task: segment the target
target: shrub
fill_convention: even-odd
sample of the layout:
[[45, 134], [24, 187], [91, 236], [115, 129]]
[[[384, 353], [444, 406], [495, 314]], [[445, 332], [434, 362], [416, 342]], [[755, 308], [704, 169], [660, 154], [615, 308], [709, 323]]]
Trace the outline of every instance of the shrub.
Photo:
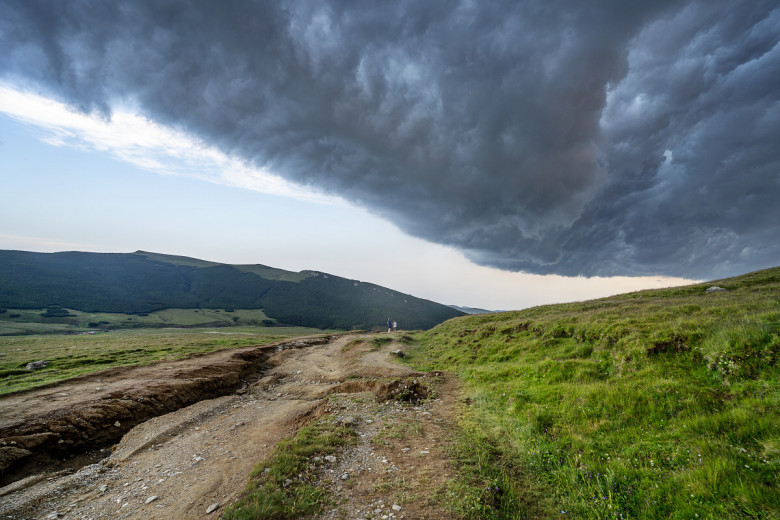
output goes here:
[[63, 308], [60, 306], [48, 306], [45, 312], [41, 313], [41, 317], [74, 317], [75, 315], [70, 314], [68, 310]]

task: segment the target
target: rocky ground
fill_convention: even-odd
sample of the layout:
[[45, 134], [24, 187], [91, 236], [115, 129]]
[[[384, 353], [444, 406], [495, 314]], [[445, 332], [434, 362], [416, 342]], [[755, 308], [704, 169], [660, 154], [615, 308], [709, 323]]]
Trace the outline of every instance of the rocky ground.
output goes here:
[[[225, 506], [236, 500], [257, 463], [267, 456], [276, 443], [323, 414], [332, 414], [357, 429], [358, 442], [322, 462], [321, 483], [329, 489], [334, 500], [322, 519], [453, 518], [442, 505], [455, 470], [446, 450], [451, 441], [458, 392], [455, 380], [442, 373], [419, 373], [394, 362], [394, 352], [404, 347], [394, 341], [379, 348], [362, 336], [348, 335], [326, 339], [243, 349], [149, 367], [108, 371], [22, 395], [0, 399], [0, 447], [12, 456], [26, 449], [30, 454], [9, 466], [0, 493], [0, 519], [181, 519], [218, 518]], [[115, 445], [74, 458], [64, 456], [76, 437], [103, 442], [112, 438], [107, 432], [126, 429]], [[392, 398], [395, 389], [412, 387], [412, 403]], [[199, 399], [177, 397], [177, 390]], [[29, 403], [40, 403], [46, 410], [34, 409]], [[428, 397], [417, 404], [415, 396]], [[139, 419], [146, 412], [154, 416]]]

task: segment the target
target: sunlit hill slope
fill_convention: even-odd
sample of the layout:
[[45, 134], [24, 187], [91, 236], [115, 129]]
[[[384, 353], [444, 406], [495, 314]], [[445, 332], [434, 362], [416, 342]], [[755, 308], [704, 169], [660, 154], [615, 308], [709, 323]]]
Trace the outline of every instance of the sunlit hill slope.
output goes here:
[[[661, 290], [650, 290], [585, 302], [537, 307], [523, 311], [456, 318], [418, 336], [409, 361], [418, 368], [451, 370], [461, 375], [468, 399], [462, 421], [465, 431], [462, 468], [472, 468], [460, 491], [462, 511], [473, 517], [494, 517], [647, 518], [778, 518], [780, 507], [780, 390], [777, 360], [780, 353], [780, 267], [709, 283]], [[726, 289], [707, 292], [712, 285]]]

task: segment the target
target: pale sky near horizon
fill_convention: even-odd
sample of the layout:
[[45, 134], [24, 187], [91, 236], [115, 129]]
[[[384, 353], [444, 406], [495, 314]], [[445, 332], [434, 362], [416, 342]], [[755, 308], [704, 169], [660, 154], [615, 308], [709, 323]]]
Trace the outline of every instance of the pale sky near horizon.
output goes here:
[[0, 86], [0, 182], [4, 188], [0, 210], [0, 248], [45, 252], [65, 251], [126, 252], [145, 250], [227, 263], [258, 263], [293, 271], [310, 269], [377, 284], [440, 303], [498, 310], [520, 309], [541, 304], [583, 300], [642, 289], [684, 284], [690, 280], [660, 277], [570, 277], [513, 273], [475, 265], [456, 250], [406, 235], [391, 223], [346, 202], [250, 169], [185, 135], [131, 114], [115, 114], [111, 122], [80, 114], [54, 101], [6, 85]]

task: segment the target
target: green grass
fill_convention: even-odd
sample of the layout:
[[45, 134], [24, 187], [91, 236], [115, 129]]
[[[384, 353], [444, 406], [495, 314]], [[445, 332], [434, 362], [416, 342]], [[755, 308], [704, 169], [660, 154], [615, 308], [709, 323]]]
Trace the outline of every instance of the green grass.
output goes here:
[[343, 446], [354, 443], [356, 434], [353, 428], [336, 423], [332, 416], [327, 416], [313, 425], [302, 428], [293, 438], [282, 441], [274, 449], [268, 458], [257, 465], [246, 488], [236, 503], [228, 507], [223, 513], [222, 518], [226, 520], [251, 520], [307, 518], [322, 511], [330, 501], [327, 490], [317, 483], [322, 471], [322, 457], [335, 453]]
[[41, 316], [42, 310], [24, 310], [10, 309], [0, 315], [0, 336], [9, 335], [79, 332], [88, 330], [166, 327], [210, 327], [255, 326], [266, 325], [275, 322], [258, 309], [168, 309], [140, 315], [112, 313], [90, 313], [67, 309], [71, 316], [59, 318], [46, 318]]
[[[780, 267], [723, 281], [671, 289], [646, 291], [580, 303], [539, 307], [518, 312], [472, 316], [451, 320], [430, 331], [416, 335], [417, 346], [407, 351], [407, 361], [418, 369], [455, 371], [463, 381], [470, 403], [460, 420], [465, 436], [479, 460], [467, 466], [454, 497], [462, 513], [473, 518], [523, 518], [529, 516], [530, 503], [543, 508], [548, 516], [579, 518], [726, 518], [780, 518], [780, 390], [777, 361], [780, 350]], [[704, 289], [715, 283], [729, 291], [705, 294]], [[495, 485], [501, 491], [485, 494], [484, 490]]]
[[[232, 327], [219, 329], [151, 329], [121, 330], [91, 335], [58, 335], [50, 334], [0, 337], [0, 395], [14, 392], [115, 366], [148, 364], [160, 360], [180, 359], [192, 355], [245, 346], [266, 344], [292, 337], [322, 333], [320, 329], [311, 329], [300, 327]], [[45, 369], [34, 371], [24, 370], [27, 363], [40, 360], [50, 361]]]
[[378, 336], [371, 339], [370, 342], [372, 345], [372, 350], [377, 350], [382, 348], [393, 341], [393, 337], [383, 336]]

